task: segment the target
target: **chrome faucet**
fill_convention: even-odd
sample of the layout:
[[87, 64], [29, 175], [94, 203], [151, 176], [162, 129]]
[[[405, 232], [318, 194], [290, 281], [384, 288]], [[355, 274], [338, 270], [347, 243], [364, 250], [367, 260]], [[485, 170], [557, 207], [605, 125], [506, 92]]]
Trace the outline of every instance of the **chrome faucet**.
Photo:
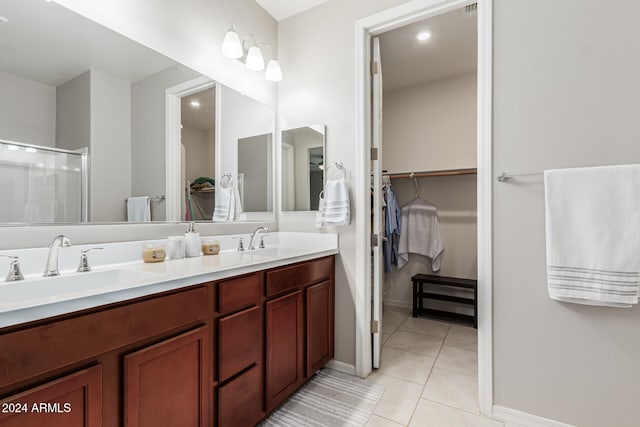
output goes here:
[[260, 231], [264, 232], [264, 236], [261, 238], [259, 247], [260, 249], [264, 249], [265, 248], [264, 241], [264, 237], [266, 237], [269, 233], [269, 229], [266, 227], [260, 226], [262, 227], [259, 227], [252, 233], [249, 244], [249, 250], [256, 250], [256, 248], [254, 245], [254, 239], [256, 236]]
[[46, 267], [43, 276], [46, 277], [58, 276], [60, 274], [58, 268], [58, 250], [60, 246], [65, 247], [71, 246], [71, 242], [66, 236], [62, 235], [58, 235], [52, 242], [49, 248], [49, 252]]

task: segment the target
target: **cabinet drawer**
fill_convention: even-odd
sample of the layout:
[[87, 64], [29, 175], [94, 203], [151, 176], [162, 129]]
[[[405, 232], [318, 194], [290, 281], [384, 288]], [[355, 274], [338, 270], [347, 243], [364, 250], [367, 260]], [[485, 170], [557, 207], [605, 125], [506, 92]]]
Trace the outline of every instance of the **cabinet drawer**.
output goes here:
[[251, 306], [257, 305], [260, 301], [260, 274], [254, 274], [249, 276], [223, 281], [218, 284], [218, 312], [223, 313], [227, 313]]
[[331, 279], [333, 270], [333, 256], [316, 260], [276, 269], [267, 272], [266, 281], [266, 295], [271, 296], [292, 289], [310, 284], [325, 279]]
[[[0, 380], [0, 386], [4, 386], [28, 379], [127, 345], [171, 330], [184, 325], [198, 322], [210, 311], [208, 307], [209, 295], [206, 286], [116, 307], [11, 333], [0, 335]], [[46, 357], [43, 357], [43, 349], [46, 349]]]
[[218, 393], [218, 427], [253, 427], [262, 416], [260, 366], [255, 366], [229, 383], [219, 388]]
[[260, 307], [254, 307], [226, 317], [219, 320], [218, 327], [218, 381], [222, 382], [244, 369], [259, 361], [261, 357], [261, 346]]

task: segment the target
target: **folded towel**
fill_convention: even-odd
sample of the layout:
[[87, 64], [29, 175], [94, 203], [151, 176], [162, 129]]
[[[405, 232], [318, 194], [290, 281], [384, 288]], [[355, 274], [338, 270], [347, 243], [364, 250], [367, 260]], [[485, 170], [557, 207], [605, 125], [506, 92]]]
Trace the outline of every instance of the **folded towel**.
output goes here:
[[436, 206], [422, 199], [415, 199], [401, 209], [401, 228], [398, 246], [398, 254], [397, 265], [399, 269], [405, 266], [409, 259], [409, 253], [413, 253], [429, 257], [432, 263], [432, 270], [435, 272], [441, 269], [441, 261], [440, 256], [444, 249], [437, 212]]
[[129, 222], [146, 222], [151, 221], [150, 196], [142, 196], [140, 197], [129, 197], [127, 200], [127, 218]]
[[628, 307], [638, 302], [640, 266], [640, 165], [614, 166], [545, 171], [546, 236], [548, 291], [551, 299], [582, 304], [618, 307]]
[[338, 226], [350, 224], [350, 201], [348, 184], [345, 177], [333, 180], [327, 180], [324, 189], [324, 199], [322, 205], [322, 210], [319, 210], [320, 216], [316, 221], [317, 226], [319, 224], [322, 229], [325, 226]]

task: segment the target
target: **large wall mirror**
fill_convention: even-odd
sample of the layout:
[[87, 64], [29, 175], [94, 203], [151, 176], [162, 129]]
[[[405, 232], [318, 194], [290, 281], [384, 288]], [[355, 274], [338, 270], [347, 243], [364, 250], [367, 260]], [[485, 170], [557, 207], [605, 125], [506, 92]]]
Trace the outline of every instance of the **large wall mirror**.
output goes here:
[[281, 156], [282, 180], [281, 198], [282, 202], [282, 211], [313, 211], [318, 209], [319, 198], [324, 186], [325, 152], [325, 125], [310, 125], [293, 129], [283, 130], [281, 136], [282, 145]]
[[[223, 175], [231, 176], [244, 202], [243, 212], [234, 220], [273, 220], [274, 178], [273, 137], [275, 118], [274, 110], [59, 5], [41, 0], [0, 0], [0, 16], [7, 19], [0, 27], [0, 168], [0, 224], [74, 223], [89, 222], [212, 220], [217, 185]], [[140, 217], [140, 200], [144, 211], [149, 197], [150, 215]], [[170, 108], [167, 94], [173, 90], [178, 102]]]

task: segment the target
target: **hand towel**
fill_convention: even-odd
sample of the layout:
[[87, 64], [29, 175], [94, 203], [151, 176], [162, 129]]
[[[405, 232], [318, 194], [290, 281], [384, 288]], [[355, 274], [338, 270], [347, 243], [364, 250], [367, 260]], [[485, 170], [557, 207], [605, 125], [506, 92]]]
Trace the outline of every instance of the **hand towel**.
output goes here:
[[128, 222], [146, 222], [151, 221], [150, 198], [149, 196], [142, 196], [140, 197], [129, 197], [127, 200], [127, 216]]
[[348, 184], [345, 177], [333, 180], [327, 180], [324, 189], [324, 201], [320, 215], [320, 220], [315, 222], [325, 226], [338, 226], [350, 224], [350, 201]]
[[416, 199], [402, 208], [401, 227], [400, 238], [398, 246], [398, 255], [397, 264], [399, 269], [405, 266], [409, 259], [409, 253], [415, 253], [431, 258], [432, 264], [432, 270], [435, 272], [440, 270], [441, 264], [440, 256], [443, 251], [444, 247], [441, 235], [436, 206], [422, 199]]
[[213, 217], [213, 222], [226, 222], [232, 220], [231, 216], [232, 208], [235, 201], [235, 197], [233, 194], [231, 185], [225, 187], [220, 186], [216, 191], [216, 199]]
[[640, 165], [613, 166], [556, 170], [548, 170], [544, 172], [545, 191], [546, 247], [548, 291], [552, 299], [580, 304], [619, 307], [628, 307], [638, 302], [640, 267]]

